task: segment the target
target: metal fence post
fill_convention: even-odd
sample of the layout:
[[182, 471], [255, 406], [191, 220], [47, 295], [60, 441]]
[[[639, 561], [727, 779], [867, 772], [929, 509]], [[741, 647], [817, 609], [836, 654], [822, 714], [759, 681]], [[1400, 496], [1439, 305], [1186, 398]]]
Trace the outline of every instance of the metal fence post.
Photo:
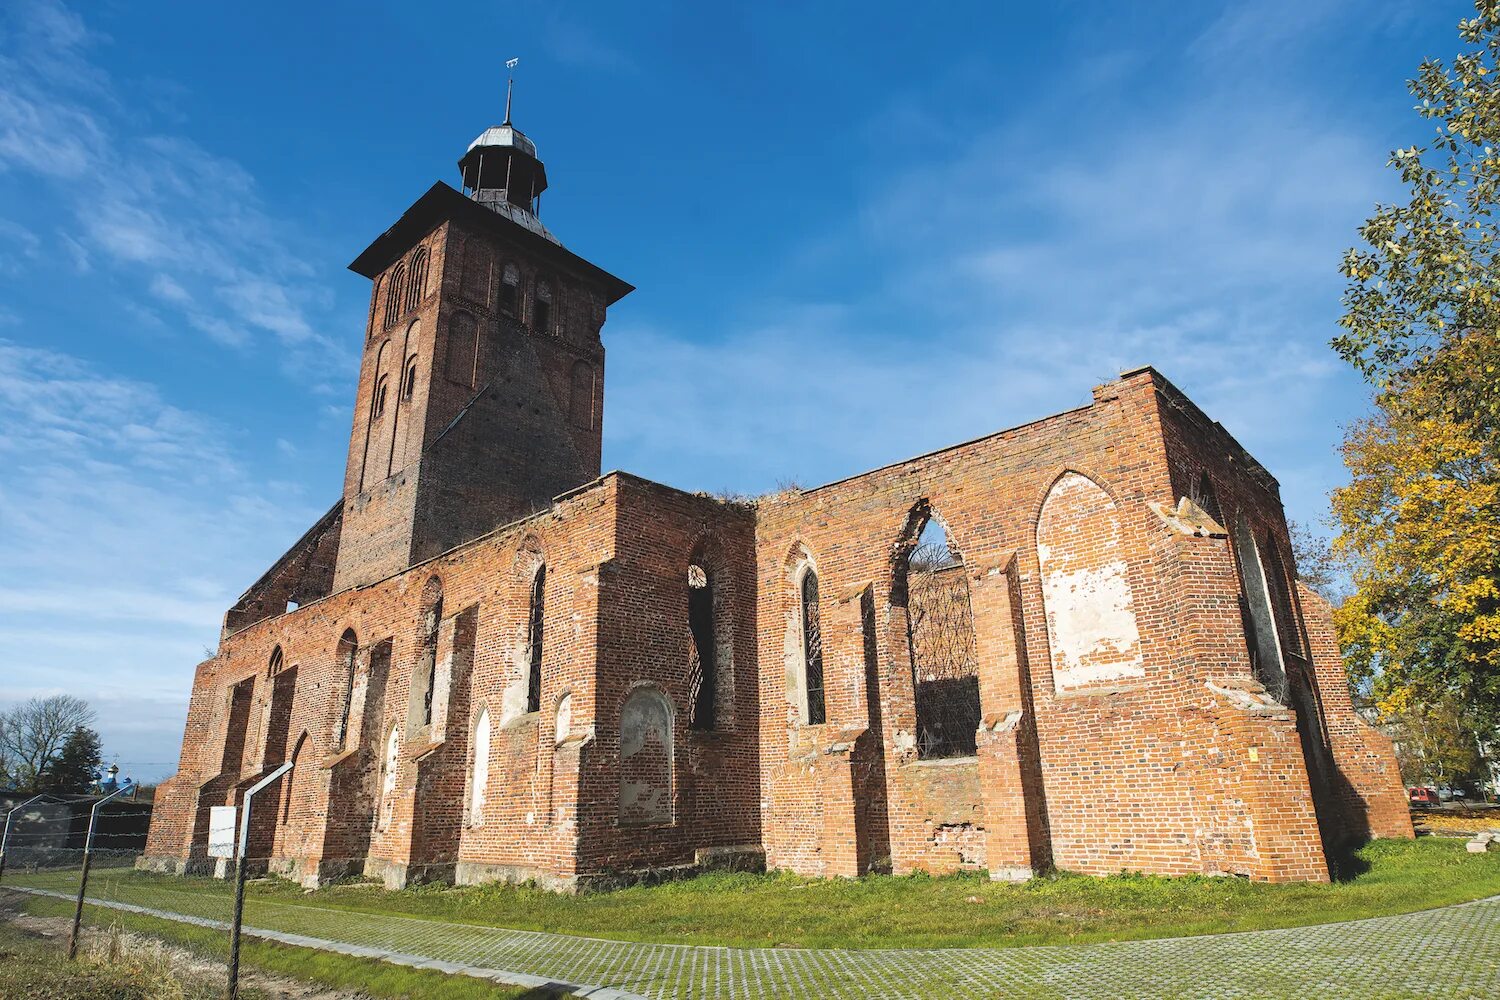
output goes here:
[[39, 794], [23, 802], [9, 810], [6, 815], [3, 831], [0, 835], [0, 878], [3, 878], [5, 868], [7, 847], [9, 834], [11, 830], [13, 817], [16, 812], [35, 802], [52, 797], [46, 794]]
[[236, 885], [231, 929], [227, 995], [230, 1000], [238, 1000], [240, 943], [246, 878], [246, 862], [252, 802], [253, 796], [292, 769], [293, 763], [289, 761], [280, 765], [245, 792], [240, 820], [239, 843], [237, 849]]
[[127, 783], [96, 802], [91, 810], [84, 851], [80, 881], [73, 922], [68, 943], [68, 959], [73, 961], [76, 957], [84, 901], [91, 864], [93, 840], [99, 808], [108, 801], [128, 790], [131, 786]]

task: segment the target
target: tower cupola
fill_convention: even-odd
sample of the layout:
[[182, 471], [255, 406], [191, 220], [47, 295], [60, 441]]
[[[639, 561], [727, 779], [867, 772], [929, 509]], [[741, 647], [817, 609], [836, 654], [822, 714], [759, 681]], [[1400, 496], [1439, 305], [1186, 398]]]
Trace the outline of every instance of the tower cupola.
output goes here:
[[464, 192], [475, 201], [549, 237], [539, 220], [540, 196], [548, 188], [545, 167], [538, 155], [535, 143], [511, 123], [513, 80], [508, 84], [505, 117], [501, 124], [487, 128], [472, 142], [458, 163]]

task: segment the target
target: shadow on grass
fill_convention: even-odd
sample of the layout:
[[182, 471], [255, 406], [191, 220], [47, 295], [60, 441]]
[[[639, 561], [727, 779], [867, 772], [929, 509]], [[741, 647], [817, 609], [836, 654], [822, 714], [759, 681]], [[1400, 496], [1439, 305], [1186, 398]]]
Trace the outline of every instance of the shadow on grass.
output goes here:
[[1326, 857], [1331, 881], [1335, 883], [1349, 883], [1371, 871], [1371, 863], [1358, 853], [1369, 841], [1349, 841], [1340, 846], [1326, 850]]

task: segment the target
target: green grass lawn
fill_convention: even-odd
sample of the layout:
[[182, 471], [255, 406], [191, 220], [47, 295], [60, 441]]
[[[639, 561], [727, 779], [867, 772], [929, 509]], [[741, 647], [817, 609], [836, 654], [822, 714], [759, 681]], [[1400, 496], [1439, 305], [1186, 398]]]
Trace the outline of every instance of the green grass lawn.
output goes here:
[[[1020, 885], [993, 883], [981, 875], [890, 877], [824, 881], [781, 875], [726, 874], [584, 896], [562, 896], [527, 887], [418, 887], [391, 893], [367, 884], [336, 885], [307, 894], [292, 884], [269, 880], [251, 883], [251, 900], [640, 941], [737, 946], [840, 947], [844, 948], [998, 946], [1080, 943], [1287, 927], [1401, 913], [1500, 894], [1500, 853], [1467, 855], [1461, 841], [1425, 838], [1414, 841], [1376, 841], [1344, 861], [1344, 878], [1331, 884], [1262, 884], [1234, 878], [1052, 875]], [[106, 877], [121, 880], [115, 895], [151, 906], [168, 906], [174, 898], [207, 910], [205, 894], [228, 898], [225, 882], [121, 872]], [[17, 876], [36, 885], [40, 876]]]

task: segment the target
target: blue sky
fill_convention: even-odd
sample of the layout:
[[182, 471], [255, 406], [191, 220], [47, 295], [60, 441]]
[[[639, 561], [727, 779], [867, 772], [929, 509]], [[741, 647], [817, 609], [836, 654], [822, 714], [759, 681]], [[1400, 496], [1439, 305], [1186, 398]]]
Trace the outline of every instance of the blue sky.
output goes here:
[[609, 317], [605, 463], [686, 488], [761, 493], [785, 481], [822, 482], [1086, 402], [1091, 387], [1129, 366], [1156, 364], [1279, 476], [1291, 517], [1316, 523], [1339, 476], [1339, 429], [1366, 407], [1364, 388], [1326, 347], [1338, 311], [1338, 257], [1376, 201], [1399, 193], [1383, 163], [1390, 148], [1426, 139], [1403, 85], [1423, 57], [1452, 55], [1464, 0], [1242, 0], [1233, 3], [1111, 2], [796, 5], [495, 3], [159, 4], [18, 0], [0, 10], [0, 693], [0, 703], [67, 690], [96, 700], [107, 755], [148, 781], [174, 771], [193, 667], [215, 643], [222, 610], [339, 495], [368, 285], [344, 266], [436, 179], [456, 183], [455, 161], [472, 137], [501, 116], [504, 58], [520, 55], [515, 121], [537, 141], [551, 180], [542, 218], [570, 248], [639, 286]]

